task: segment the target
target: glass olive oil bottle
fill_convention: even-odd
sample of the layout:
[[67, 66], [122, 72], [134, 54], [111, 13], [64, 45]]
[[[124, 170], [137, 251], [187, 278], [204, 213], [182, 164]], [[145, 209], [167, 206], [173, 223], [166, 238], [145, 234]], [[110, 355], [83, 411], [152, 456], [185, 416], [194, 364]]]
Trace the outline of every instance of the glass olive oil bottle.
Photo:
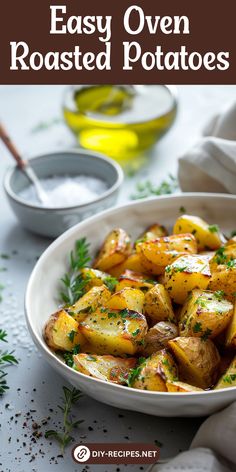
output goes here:
[[77, 137], [80, 146], [92, 150], [101, 152], [117, 160], [124, 165], [134, 158], [153, 146], [156, 141], [169, 129], [174, 120], [176, 113], [176, 99], [170, 88], [162, 85], [95, 85], [93, 86], [72, 86], [67, 91], [64, 106], [64, 116], [68, 125]]

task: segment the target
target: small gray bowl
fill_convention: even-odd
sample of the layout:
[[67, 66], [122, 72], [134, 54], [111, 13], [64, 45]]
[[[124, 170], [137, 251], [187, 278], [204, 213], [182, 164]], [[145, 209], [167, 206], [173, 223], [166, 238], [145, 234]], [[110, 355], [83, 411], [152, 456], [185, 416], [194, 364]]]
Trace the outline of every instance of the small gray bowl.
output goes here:
[[28, 202], [20, 197], [18, 193], [30, 185], [27, 177], [21, 172], [17, 166], [9, 169], [6, 174], [4, 180], [4, 185], [5, 191], [12, 209], [22, 226], [35, 233], [45, 236], [53, 238], [57, 237], [70, 227], [91, 216], [114, 205], [117, 199], [120, 187], [123, 181], [123, 172], [120, 166], [112, 160], [98, 153], [82, 150], [77, 151], [65, 151], [45, 154], [34, 158], [30, 160], [30, 164], [35, 171], [38, 177], [45, 178], [55, 175], [66, 175], [73, 176], [81, 174], [96, 177], [104, 181], [107, 185], [107, 190], [94, 200], [88, 203], [68, 207], [58, 208], [45, 208], [39, 205]]

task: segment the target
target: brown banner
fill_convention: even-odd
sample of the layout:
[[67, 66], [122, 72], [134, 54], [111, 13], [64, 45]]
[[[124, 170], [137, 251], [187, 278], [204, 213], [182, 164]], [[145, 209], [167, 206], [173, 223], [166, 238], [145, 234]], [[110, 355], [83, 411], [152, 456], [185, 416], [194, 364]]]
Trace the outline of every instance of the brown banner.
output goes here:
[[158, 447], [152, 444], [138, 443], [130, 443], [126, 444], [122, 443], [87, 443], [85, 444], [79, 444], [74, 447], [72, 451], [72, 457], [75, 462], [81, 464], [153, 464], [157, 462], [159, 458], [160, 451]]
[[[153, 0], [121, 0], [117, 1], [107, 0], [44, 0], [40, 2], [33, 0], [8, 0], [1, 3], [0, 20], [0, 84], [35, 84], [134, 83], [170, 83], [202, 84], [207, 83], [234, 84], [236, 75], [236, 48], [234, 39], [236, 10], [235, 0], [227, 0], [223, 4], [214, 0], [200, 0], [196, 2], [188, 0], [165, 0], [161, 2]], [[124, 26], [124, 17], [127, 21], [128, 29]], [[131, 9], [127, 9], [132, 6], [139, 7]], [[62, 8], [55, 9], [54, 5]], [[51, 27], [54, 33], [50, 34]]]

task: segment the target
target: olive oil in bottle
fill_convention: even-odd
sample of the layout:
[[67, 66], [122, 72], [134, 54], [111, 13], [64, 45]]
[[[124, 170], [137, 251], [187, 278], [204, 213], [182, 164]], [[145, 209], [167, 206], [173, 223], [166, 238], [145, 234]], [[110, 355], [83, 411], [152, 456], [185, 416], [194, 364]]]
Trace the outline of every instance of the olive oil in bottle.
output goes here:
[[176, 115], [176, 100], [170, 88], [162, 85], [96, 85], [92, 86], [84, 86], [72, 87], [67, 90], [64, 106], [64, 116], [68, 125], [75, 134], [80, 145], [85, 148], [103, 153], [117, 160], [122, 164], [127, 164], [134, 158], [140, 156], [148, 149], [152, 147], [155, 143], [170, 127]]

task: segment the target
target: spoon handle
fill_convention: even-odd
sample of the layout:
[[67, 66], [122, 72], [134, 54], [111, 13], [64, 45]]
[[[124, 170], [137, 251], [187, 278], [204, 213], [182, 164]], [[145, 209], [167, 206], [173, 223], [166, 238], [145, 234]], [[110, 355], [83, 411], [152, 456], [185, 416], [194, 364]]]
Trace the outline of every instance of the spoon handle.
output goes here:
[[24, 161], [21, 157], [18, 151], [12, 141], [10, 137], [7, 133], [4, 127], [0, 121], [0, 137], [8, 149], [9, 151], [17, 162], [19, 167], [23, 170], [26, 166], [27, 165], [27, 161]]

